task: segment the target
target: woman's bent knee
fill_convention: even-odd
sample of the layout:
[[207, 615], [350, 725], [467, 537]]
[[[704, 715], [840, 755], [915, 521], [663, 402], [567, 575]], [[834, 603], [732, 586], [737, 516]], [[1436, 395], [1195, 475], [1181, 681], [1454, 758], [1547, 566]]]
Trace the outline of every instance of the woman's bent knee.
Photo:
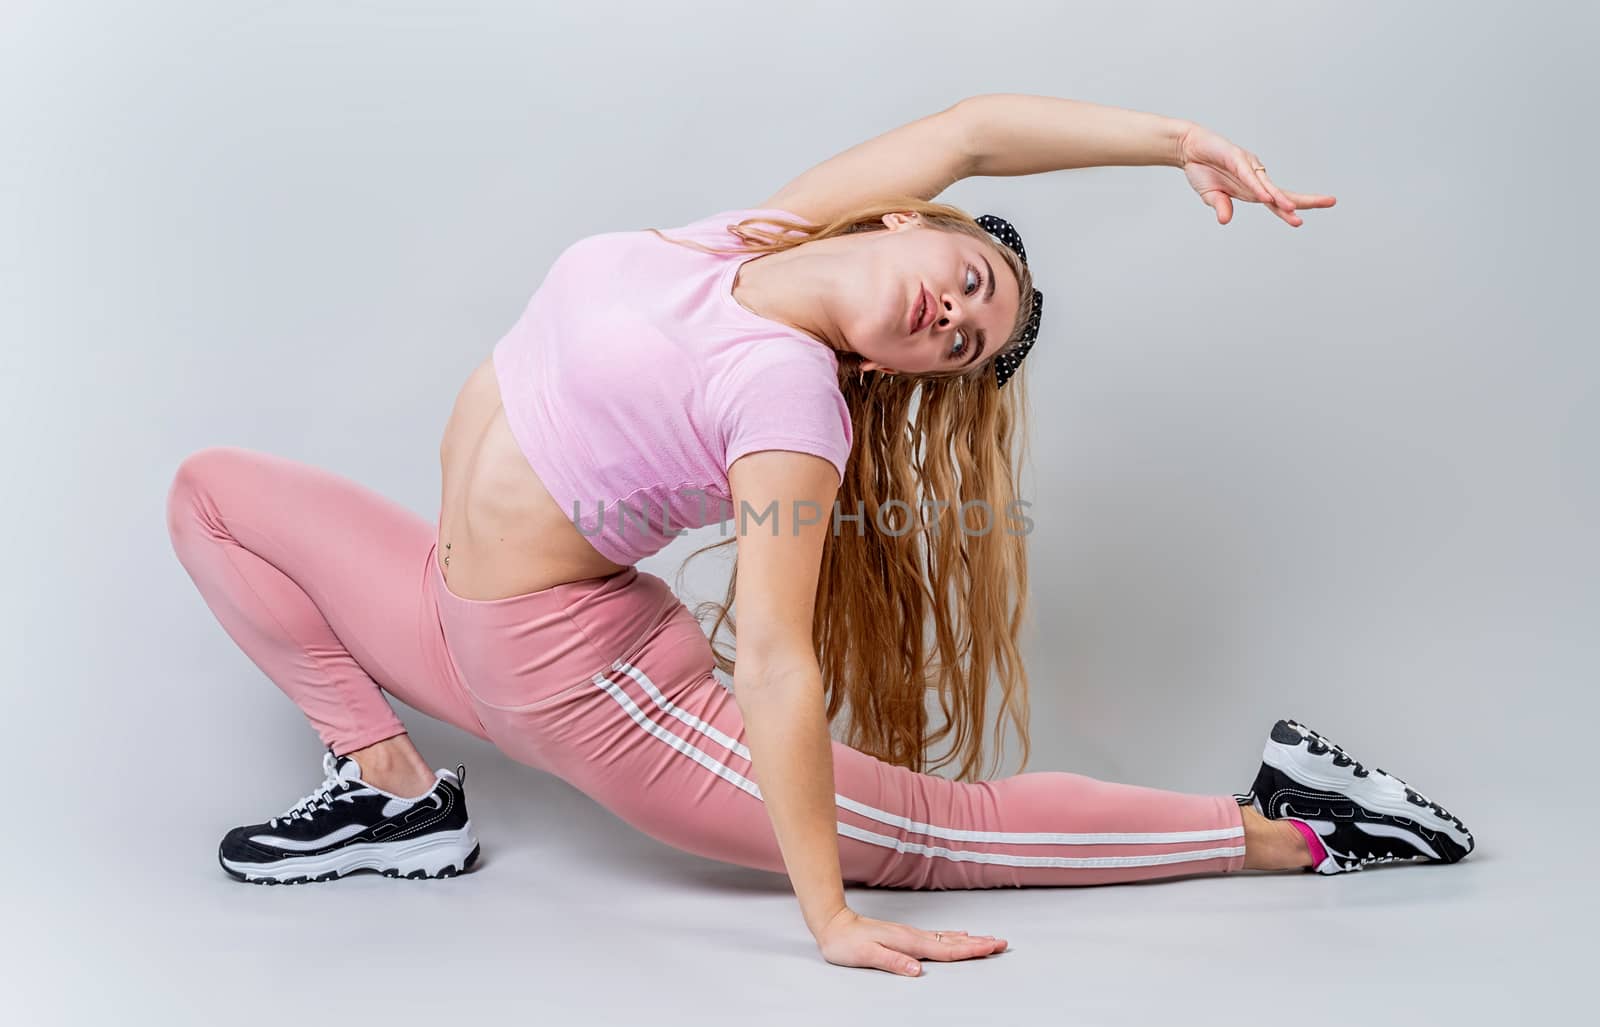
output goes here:
[[200, 497], [249, 451], [235, 446], [216, 445], [196, 450], [183, 459], [174, 472], [166, 497], [166, 518], [169, 535], [175, 538], [181, 533], [197, 523], [196, 511], [200, 504]]

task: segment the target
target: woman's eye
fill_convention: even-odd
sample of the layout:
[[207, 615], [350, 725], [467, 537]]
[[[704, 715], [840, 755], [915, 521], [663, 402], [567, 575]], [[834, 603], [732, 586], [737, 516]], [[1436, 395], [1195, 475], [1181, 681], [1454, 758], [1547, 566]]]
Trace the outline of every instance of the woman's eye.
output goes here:
[[[967, 282], [972, 284], [966, 289], [966, 295], [973, 295], [982, 283], [982, 277], [975, 267], [968, 265]], [[963, 332], [958, 332], [956, 337], [958, 341], [957, 345], [952, 346], [951, 355], [957, 357], [966, 349], [966, 340]]]

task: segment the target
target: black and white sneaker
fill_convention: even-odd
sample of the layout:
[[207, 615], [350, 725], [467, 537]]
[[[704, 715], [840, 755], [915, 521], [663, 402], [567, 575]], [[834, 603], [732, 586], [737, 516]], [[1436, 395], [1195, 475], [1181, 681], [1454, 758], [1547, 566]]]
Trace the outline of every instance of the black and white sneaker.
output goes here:
[[1293, 817], [1315, 830], [1328, 854], [1314, 870], [1322, 875], [1359, 870], [1370, 864], [1396, 862], [1457, 862], [1474, 849], [1474, 838], [1458, 817], [1381, 768], [1367, 768], [1325, 737], [1292, 720], [1278, 720], [1263, 749], [1263, 762], [1249, 793], [1234, 793], [1240, 805], [1251, 805], [1270, 819]]
[[470, 868], [478, 858], [479, 846], [467, 813], [463, 788], [465, 767], [437, 770], [435, 787], [421, 797], [405, 798], [379, 789], [362, 780], [358, 762], [348, 755], [335, 757], [330, 749], [323, 756], [325, 779], [319, 787], [284, 812], [262, 823], [234, 828], [221, 841], [217, 857], [224, 871], [242, 881], [264, 884], [323, 882], [366, 869], [391, 877], [424, 878], [453, 876]]

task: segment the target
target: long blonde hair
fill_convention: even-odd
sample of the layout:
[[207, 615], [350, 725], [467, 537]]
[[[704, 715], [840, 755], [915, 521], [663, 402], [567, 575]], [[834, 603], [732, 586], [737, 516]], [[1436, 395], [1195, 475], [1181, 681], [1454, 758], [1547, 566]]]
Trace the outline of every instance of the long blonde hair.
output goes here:
[[[838, 381], [851, 413], [854, 442], [837, 499], [842, 515], [864, 514], [862, 531], [828, 531], [822, 554], [813, 632], [830, 724], [846, 713], [845, 744], [896, 765], [924, 773], [958, 762], [956, 780], [979, 778], [991, 676], [998, 679], [1000, 712], [995, 721], [996, 765], [1004, 748], [1003, 714], [1015, 722], [1025, 768], [1030, 754], [1028, 680], [1016, 639], [1027, 615], [1026, 514], [1020, 514], [1016, 468], [1027, 451], [1026, 400], [1021, 373], [997, 390], [991, 356], [974, 367], [926, 373], [867, 374], [858, 381], [858, 355], [844, 353]], [[765, 254], [844, 234], [885, 229], [882, 219], [889, 212], [916, 212], [928, 228], [969, 234], [984, 241], [1013, 270], [1023, 299], [1010, 337], [994, 356], [1006, 353], [1018, 340], [1029, 317], [1033, 282], [1026, 266], [963, 210], [913, 197], [885, 197], [820, 225], [755, 216], [729, 227], [745, 245], [735, 250], [713, 250], [651, 230], [663, 239], [707, 252]], [[696, 616], [716, 615], [709, 632], [717, 668], [733, 675], [736, 660], [714, 644], [724, 623], [735, 638], [736, 575], [731, 575], [724, 603], [699, 603]], [[936, 693], [943, 722], [930, 728], [926, 696]], [[736, 536], [690, 553], [683, 566], [700, 554], [738, 542]], [[926, 750], [948, 740], [948, 753], [930, 764]]]

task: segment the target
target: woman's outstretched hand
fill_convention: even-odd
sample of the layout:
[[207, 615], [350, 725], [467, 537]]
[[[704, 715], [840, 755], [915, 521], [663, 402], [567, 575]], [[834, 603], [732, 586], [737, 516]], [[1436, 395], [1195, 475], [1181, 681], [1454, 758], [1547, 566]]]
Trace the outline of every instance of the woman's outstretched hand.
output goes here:
[[972, 936], [963, 931], [927, 931], [892, 922], [863, 917], [845, 906], [816, 933], [819, 950], [829, 963], [845, 966], [875, 968], [906, 976], [918, 976], [921, 971], [919, 959], [952, 961], [983, 957], [1006, 949], [1006, 941], [989, 936]]
[[1295, 210], [1332, 207], [1336, 202], [1333, 196], [1287, 192], [1274, 185], [1266, 172], [1254, 170], [1265, 164], [1255, 154], [1234, 144], [1215, 132], [1198, 125], [1191, 125], [1179, 140], [1179, 155], [1182, 169], [1190, 184], [1206, 204], [1214, 209], [1219, 224], [1227, 224], [1232, 216], [1232, 201], [1236, 199], [1264, 204], [1289, 225], [1296, 227], [1304, 223]]

